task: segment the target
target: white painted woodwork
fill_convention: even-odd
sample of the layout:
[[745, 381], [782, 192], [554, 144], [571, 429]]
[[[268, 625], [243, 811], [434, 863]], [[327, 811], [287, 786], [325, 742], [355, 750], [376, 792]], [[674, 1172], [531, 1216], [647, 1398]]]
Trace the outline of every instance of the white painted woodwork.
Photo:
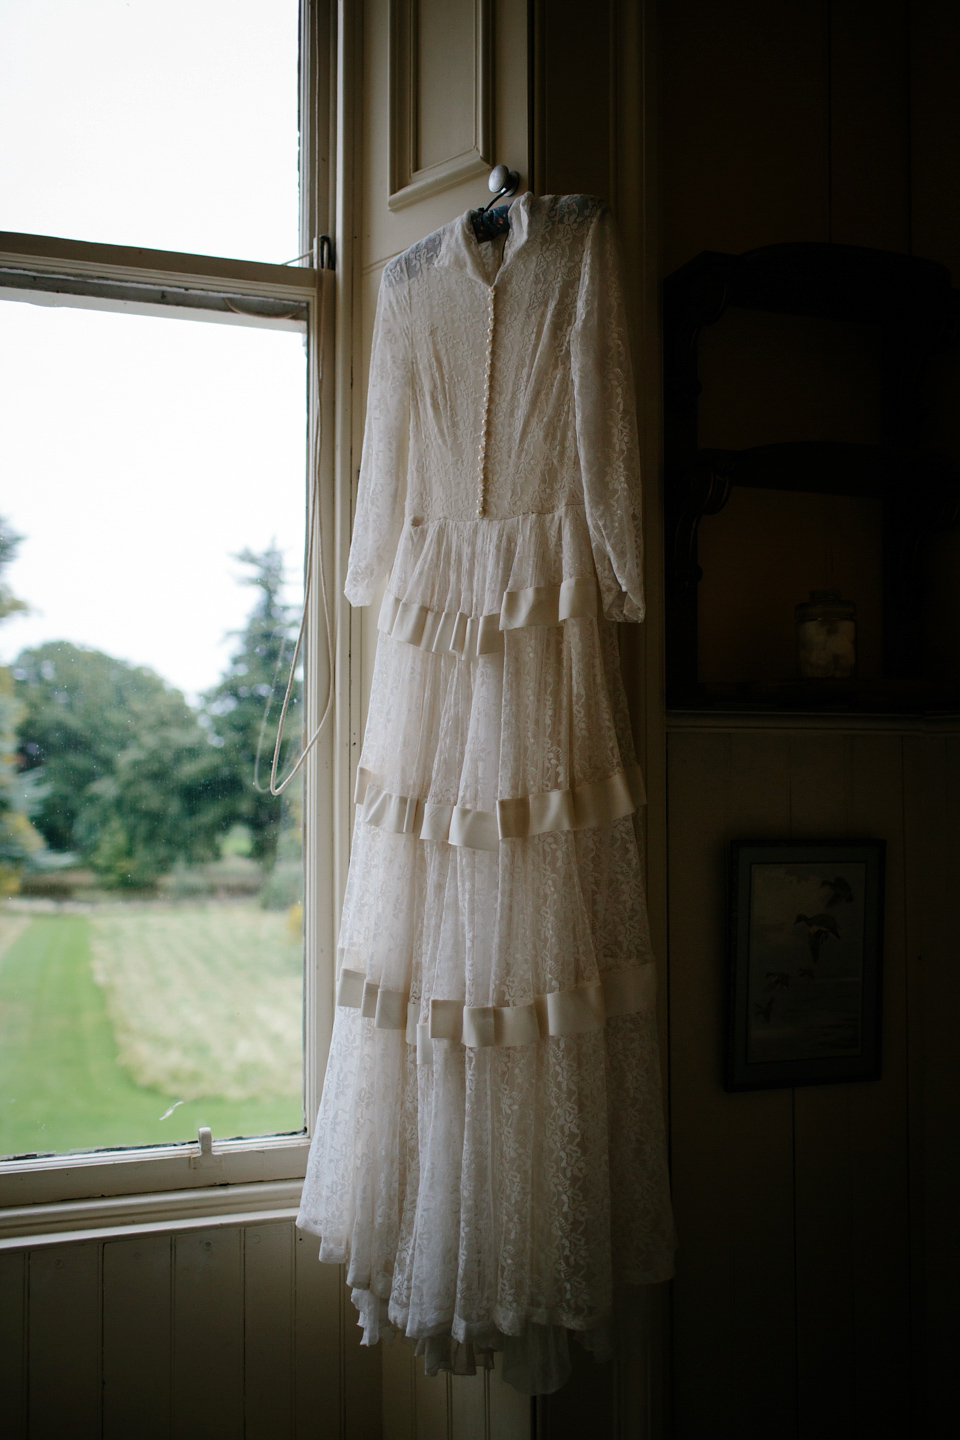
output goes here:
[[490, 170], [493, 138], [491, 97], [492, 75], [492, 0], [389, 0], [389, 84], [390, 210], [398, 210], [466, 181], [475, 180]]
[[110, 1238], [119, 1232], [123, 1235], [169, 1233], [175, 1230], [293, 1218], [298, 1210], [301, 1181], [291, 1180], [253, 1185], [209, 1185], [209, 1173], [205, 1188], [144, 1195], [118, 1195], [107, 1198], [19, 1206], [0, 1209], [0, 1249], [21, 1249], [27, 1236], [33, 1246], [62, 1243], [74, 1238]]
[[313, 1440], [318, 1435], [374, 1440], [380, 1433], [379, 1354], [359, 1347], [359, 1332], [343, 1313], [341, 1271], [317, 1264], [313, 1243], [305, 1244], [288, 1219], [271, 1223], [70, 1243], [0, 1253], [0, 1432], [6, 1440], [166, 1440]]
[[61, 1249], [47, 1248], [29, 1256], [24, 1321], [28, 1335], [26, 1365], [28, 1435], [42, 1437], [75, 1434], [79, 1437], [99, 1434], [101, 1405], [100, 1360], [102, 1246], [88, 1241]]
[[[103, 1246], [103, 1355], [102, 1360], [103, 1440], [119, 1440], [136, 1433], [140, 1440], [163, 1440], [170, 1433], [171, 1379], [169, 1356], [172, 1317], [171, 1272], [172, 1236], [160, 1234], [112, 1240]], [[130, 1297], [136, 1295], [137, 1305], [131, 1305]]]

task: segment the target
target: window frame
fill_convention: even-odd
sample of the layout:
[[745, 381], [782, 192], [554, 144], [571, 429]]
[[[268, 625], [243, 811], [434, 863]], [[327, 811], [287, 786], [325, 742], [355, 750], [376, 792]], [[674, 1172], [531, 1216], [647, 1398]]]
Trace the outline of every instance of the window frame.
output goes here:
[[[356, 750], [356, 706], [350, 666], [351, 617], [341, 598], [350, 533], [352, 480], [351, 417], [352, 277], [349, 246], [325, 269], [315, 268], [321, 234], [352, 235], [351, 191], [354, 125], [345, 122], [351, 91], [354, 28], [350, 0], [300, 0], [300, 68], [301, 260], [282, 265], [0, 232], [0, 288], [31, 289], [62, 298], [44, 303], [70, 303], [151, 313], [173, 310], [200, 320], [240, 323], [254, 310], [266, 325], [301, 316], [306, 320], [309, 395], [306, 475], [319, 426], [318, 525], [313, 554], [314, 584], [307, 621], [305, 730], [311, 735], [324, 708], [328, 675], [335, 692], [327, 728], [304, 765], [304, 1081], [305, 1133], [213, 1142], [212, 1153], [202, 1154], [199, 1141], [0, 1161], [0, 1249], [81, 1233], [89, 1235], [206, 1224], [217, 1215], [290, 1215], [305, 1168], [332, 1022], [336, 925], [349, 848], [351, 760]], [[335, 655], [328, 671], [319, 579], [324, 575]]]

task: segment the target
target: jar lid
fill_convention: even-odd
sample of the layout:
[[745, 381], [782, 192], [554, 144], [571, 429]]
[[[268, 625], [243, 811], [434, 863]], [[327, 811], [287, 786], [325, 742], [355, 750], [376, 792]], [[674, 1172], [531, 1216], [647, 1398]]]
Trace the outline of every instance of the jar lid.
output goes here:
[[829, 620], [854, 619], [856, 614], [855, 602], [842, 600], [840, 590], [810, 590], [810, 601], [797, 604], [795, 608], [795, 618], [797, 623], [819, 619]]

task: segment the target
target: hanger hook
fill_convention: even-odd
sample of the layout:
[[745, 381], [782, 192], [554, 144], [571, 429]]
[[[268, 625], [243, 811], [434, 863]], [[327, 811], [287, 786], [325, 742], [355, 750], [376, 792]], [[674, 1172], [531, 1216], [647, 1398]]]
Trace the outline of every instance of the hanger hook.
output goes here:
[[521, 177], [518, 171], [510, 170], [506, 165], [498, 165], [491, 170], [488, 182], [488, 189], [493, 193], [493, 198], [478, 213], [482, 216], [501, 199], [514, 194], [519, 187]]

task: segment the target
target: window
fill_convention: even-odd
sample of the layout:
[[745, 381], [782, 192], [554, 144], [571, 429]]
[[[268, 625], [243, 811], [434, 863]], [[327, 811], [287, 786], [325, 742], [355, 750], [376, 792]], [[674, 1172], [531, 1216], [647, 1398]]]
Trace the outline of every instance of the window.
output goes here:
[[[321, 206], [317, 97], [326, 73], [326, 7], [283, 0], [10, 0], [0, 8], [0, 137], [0, 195], [0, 392], [6, 412], [0, 442], [0, 895], [0, 1184], [13, 1202], [300, 1175], [317, 1060], [310, 1045], [305, 1113], [303, 1034], [318, 1035], [315, 971], [327, 931], [334, 846], [313, 829], [329, 764], [308, 766], [278, 800], [266, 792], [275, 728], [301, 607], [319, 336], [318, 274], [311, 263]], [[312, 611], [282, 758], [294, 760], [326, 679], [321, 632]], [[304, 903], [304, 840], [311, 883]]]
[[298, 0], [5, 0], [0, 10], [0, 133], [8, 138], [0, 150], [0, 193], [3, 197], [3, 229], [161, 250], [281, 263], [300, 251], [298, 187]]

